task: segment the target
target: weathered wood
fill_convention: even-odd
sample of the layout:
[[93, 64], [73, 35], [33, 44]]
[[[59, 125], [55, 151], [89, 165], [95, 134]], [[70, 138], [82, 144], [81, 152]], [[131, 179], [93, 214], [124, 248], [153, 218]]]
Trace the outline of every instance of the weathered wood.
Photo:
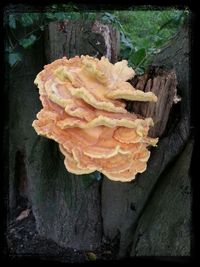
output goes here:
[[55, 61], [53, 60], [60, 58], [60, 56], [73, 57], [77, 55], [88, 55], [100, 58], [104, 55], [109, 58], [112, 62], [116, 62], [118, 57], [119, 49], [119, 33], [111, 27], [100, 23], [96, 21], [92, 23], [88, 21], [68, 21], [66, 20], [62, 22], [51, 22], [46, 30], [46, 49], [45, 47], [47, 60], [49, 62]]
[[[94, 25], [93, 23], [92, 31], [98, 33], [103, 36], [105, 42], [106, 48], [106, 52], [105, 57], [106, 57], [113, 63], [115, 63], [118, 59], [118, 58], [120, 51], [120, 35], [119, 31], [118, 31], [112, 27], [109, 26], [101, 23], [97, 21], [95, 21]], [[114, 42], [111, 40], [115, 40], [115, 42]]]
[[[27, 166], [26, 164], [29, 147], [35, 143], [36, 136], [31, 125], [36, 113], [41, 108], [40, 102], [38, 99], [38, 93], [33, 84], [35, 76], [40, 70], [44, 63], [44, 56], [42, 48], [43, 40], [41, 37], [41, 40], [34, 45], [32, 49], [26, 50], [20, 49], [23, 56], [23, 62], [19, 62], [14, 69], [9, 70], [7, 84], [8, 82], [8, 94], [9, 118], [8, 122], [9, 132], [8, 138], [9, 150], [9, 196], [8, 200], [9, 210], [9, 216], [12, 217], [16, 215], [17, 209], [19, 202], [19, 198], [22, 197], [29, 198], [28, 189], [28, 185], [25, 186], [23, 191], [23, 184], [27, 184]], [[23, 28], [18, 28], [17, 36], [24, 36], [29, 29]], [[35, 52], [40, 50], [40, 53]]]
[[[178, 93], [182, 97], [182, 101], [177, 104], [177, 109], [174, 110], [170, 117], [170, 125], [159, 142], [157, 148], [152, 149], [152, 151], [147, 170], [142, 174], [138, 175], [135, 181], [123, 184], [119, 182], [113, 182], [106, 179], [103, 180], [102, 189], [102, 207], [103, 227], [105, 235], [111, 239], [114, 239], [118, 234], [119, 238], [119, 256], [122, 257], [126, 255], [131, 247], [134, 237], [134, 232], [140, 217], [144, 213], [144, 208], [149, 202], [150, 197], [153, 193], [157, 195], [157, 191], [154, 192], [155, 186], [160, 177], [163, 172], [182, 150], [186, 144], [190, 131], [190, 120], [189, 116], [190, 112], [190, 89], [188, 80], [189, 66], [189, 44], [188, 27], [184, 27], [180, 32], [173, 40], [168, 50], [165, 50], [165, 55], [168, 60], [164, 61], [164, 55], [161, 67], [164, 63], [166, 69], [176, 71], [178, 82]], [[155, 62], [155, 66], [159, 66], [159, 54]], [[186, 250], [187, 250], [189, 244], [185, 244]], [[183, 43], [182, 47], [180, 49], [180, 43]]]
[[[77, 176], [67, 173], [63, 163], [63, 158], [56, 143], [50, 140], [37, 136], [31, 125], [41, 107], [37, 90], [33, 83], [36, 74], [43, 69], [43, 65], [63, 56], [72, 57], [76, 55], [87, 54], [99, 57], [103, 55], [111, 56], [112, 63], [116, 61], [119, 47], [113, 40], [119, 40], [119, 34], [108, 27], [104, 27], [99, 23], [93, 24], [81, 21], [75, 22], [66, 21], [62, 23], [51, 23], [45, 32], [46, 36], [33, 46], [33, 48], [23, 52], [24, 60], [15, 70], [9, 78], [9, 187], [10, 207], [12, 211], [16, 209], [18, 191], [30, 200], [36, 221], [38, 231], [43, 235], [54, 240], [59, 244], [66, 247], [73, 247], [77, 249], [92, 249], [100, 245], [103, 230], [105, 236], [113, 240], [118, 236], [119, 240], [119, 256], [125, 256], [132, 250], [131, 255], [140, 255], [155, 252], [154, 246], [151, 250], [142, 249], [142, 240], [137, 244], [140, 227], [144, 227], [144, 218], [150, 218], [154, 204], [150, 207], [152, 194], [159, 196], [156, 184], [159, 179], [162, 183], [163, 172], [182, 150], [189, 136], [190, 97], [188, 76], [189, 60], [188, 29], [184, 28], [172, 41], [172, 45], [159, 54], [155, 62], [155, 69], [153, 77], [149, 74], [144, 80], [140, 77], [135, 86], [143, 90], [156, 89], [162, 99], [162, 106], [164, 110], [159, 110], [159, 106], [151, 104], [143, 110], [142, 105], [135, 103], [129, 108], [137, 110], [145, 116], [149, 114], [159, 116], [153, 136], [162, 131], [162, 137], [159, 142], [158, 147], [152, 150], [147, 171], [137, 177], [135, 181], [128, 183], [113, 182], [105, 178], [102, 184], [95, 179], [91, 183], [91, 177], [83, 176]], [[182, 101], [173, 107], [171, 115], [170, 111], [176, 82], [175, 72], [178, 80], [178, 94], [182, 96]], [[169, 68], [162, 70], [157, 68], [158, 64]], [[146, 78], [154, 80], [152, 88], [150, 81], [146, 83]], [[28, 185], [23, 178], [19, 182], [21, 176], [27, 176]], [[188, 251], [188, 241], [182, 251]], [[162, 245], [162, 239], [157, 239], [159, 244]], [[162, 226], [163, 221], [159, 217], [158, 220]], [[158, 86], [159, 80], [163, 86]], [[170, 114], [168, 123], [166, 118]], [[167, 131], [163, 131], [167, 124]], [[107, 45], [111, 40], [111, 46]], [[46, 56], [46, 62], [44, 58], [44, 52]], [[176, 191], [175, 187], [172, 198]], [[180, 253], [179, 247], [176, 252]]]
[[[58, 146], [55, 142], [37, 135], [31, 125], [36, 116], [36, 114], [40, 109], [39, 96], [37, 88], [33, 83], [36, 73], [35, 68], [28, 82], [26, 75], [21, 79], [18, 77], [28, 72], [34, 59], [34, 55], [37, 51], [41, 51], [41, 47], [36, 50], [31, 50], [28, 56], [22, 73], [21, 71], [13, 78], [17, 80], [13, 86], [17, 86], [14, 91], [14, 95], [20, 100], [20, 92], [17, 93], [17, 87], [23, 95], [25, 86], [29, 93], [29, 99], [24, 95], [23, 103], [27, 103], [31, 101], [32, 108], [23, 114], [23, 105], [19, 118], [24, 115], [25, 121], [19, 122], [19, 126], [14, 125], [13, 131], [13, 135], [10, 136], [12, 145], [16, 142], [20, 144], [20, 150], [24, 158], [28, 182], [28, 197], [32, 205], [32, 209], [36, 220], [37, 229], [40, 234], [55, 241], [60, 245], [66, 247], [72, 247], [77, 249], [92, 250], [100, 245], [102, 236], [102, 226], [100, 202], [100, 189], [101, 181], [97, 180], [95, 174], [77, 176], [67, 172], [63, 162], [63, 156], [59, 151]], [[113, 30], [109, 30], [107, 38], [105, 43], [106, 35], [102, 36], [99, 32], [92, 32], [93, 24], [87, 22], [79, 21], [74, 22], [67, 21], [63, 22], [51, 22], [45, 32], [45, 38], [43, 41], [46, 45], [45, 53], [47, 62], [42, 61], [42, 65], [64, 56], [70, 57], [83, 54], [100, 57], [108, 53], [107, 46], [109, 42], [109, 55], [113, 58], [117, 56], [112, 54], [111, 46], [115, 48], [117, 40]], [[16, 122], [17, 112], [14, 116], [14, 107], [18, 107], [18, 113], [20, 103], [16, 104], [12, 103], [11, 110], [11, 119], [10, 123]], [[15, 146], [15, 150], [10, 151], [11, 159], [11, 163], [15, 164], [15, 155], [18, 150]], [[16, 171], [14, 165], [9, 167], [14, 176], [14, 180], [18, 180], [20, 175], [16, 175]], [[18, 127], [22, 137], [16, 141], [17, 135], [14, 129]], [[103, 27], [96, 22], [94, 31], [98, 31], [98, 27]], [[28, 137], [27, 134], [25, 120], [27, 123], [30, 131]], [[14, 182], [11, 182], [12, 188], [16, 187]], [[25, 132], [22, 132], [21, 127], [25, 128]], [[40, 67], [37, 72], [41, 71], [43, 66]], [[28, 138], [26, 144], [23, 140]], [[34, 98], [30, 96], [34, 93]], [[113, 41], [115, 45], [111, 44]], [[12, 194], [14, 199], [16, 197]]]
[[[56, 143], [43, 137], [38, 136], [31, 125], [41, 107], [38, 91], [33, 82], [38, 72], [41, 71], [45, 64], [63, 56], [72, 57], [76, 55], [86, 54], [100, 57], [108, 54], [107, 46], [109, 42], [109, 49], [117, 46], [118, 40], [114, 31], [109, 28], [106, 45], [104, 39], [106, 35], [102, 36], [98, 31], [101, 25], [81, 21], [73, 22], [66, 21], [61, 23], [54, 22], [49, 25], [45, 32], [45, 38], [42, 37], [33, 47], [27, 50], [20, 50], [24, 57], [23, 64], [19, 63], [13, 72], [8, 78], [9, 86], [9, 182], [9, 207], [11, 217], [18, 215], [17, 207], [19, 203], [19, 196], [27, 198], [31, 204], [36, 221], [37, 229], [40, 234], [46, 237], [54, 240], [59, 244], [66, 247], [73, 247], [77, 249], [93, 249], [100, 245], [102, 234], [102, 227], [100, 201], [100, 187], [101, 181], [99, 182], [93, 174], [89, 176], [85, 175], [78, 176], [68, 173], [64, 166], [62, 154], [59, 151]], [[26, 33], [26, 29], [18, 28], [18, 35], [23, 37]], [[109, 55], [116, 60], [116, 55], [110, 50]], [[92, 32], [93, 26], [97, 32]], [[44, 50], [44, 42], [47, 48]]]
[[[84, 175], [78, 176], [68, 173], [63, 163], [64, 159], [59, 150], [57, 144], [53, 141], [40, 137], [38, 137], [37, 141], [32, 149], [30, 156], [31, 161], [28, 166], [29, 182], [31, 189], [30, 193], [33, 211], [36, 221], [37, 229], [40, 235], [55, 241], [60, 245], [66, 247], [72, 247], [78, 249], [93, 249], [99, 245], [101, 240], [101, 219], [99, 209], [99, 182], [94, 180], [92, 184], [88, 184], [87, 180], [88, 176]], [[92, 178], [90, 176], [90, 183]]]
[[131, 256], [190, 256], [191, 240], [191, 184], [189, 172], [191, 159], [193, 148], [193, 141], [190, 140], [184, 150], [170, 170], [162, 174], [156, 188], [156, 194], [155, 192], [144, 210], [137, 226], [134, 236], [134, 240], [131, 252]]
[[157, 67], [155, 68], [151, 67], [151, 68], [144, 76], [135, 77], [132, 83], [136, 88], [146, 92], [152, 91], [158, 98], [157, 103], [146, 102], [132, 102], [128, 103], [128, 109], [133, 112], [137, 113], [145, 117], [151, 117], [154, 122], [154, 127], [151, 128], [149, 132], [149, 136], [154, 137], [160, 137], [165, 131], [171, 109], [174, 102], [177, 98], [176, 91], [177, 82], [176, 75], [174, 70], [168, 71], [162, 69]]

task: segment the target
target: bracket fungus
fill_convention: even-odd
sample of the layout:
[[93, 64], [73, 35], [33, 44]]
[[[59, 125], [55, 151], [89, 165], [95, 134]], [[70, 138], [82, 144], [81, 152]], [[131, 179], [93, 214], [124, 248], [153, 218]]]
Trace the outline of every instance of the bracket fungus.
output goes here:
[[38, 74], [34, 82], [38, 87], [43, 108], [37, 115], [37, 120], [34, 120], [32, 125], [38, 134], [54, 140], [58, 142], [60, 150], [65, 158], [64, 163], [68, 171], [75, 174], [87, 174], [97, 170], [105, 175], [112, 180], [124, 182], [130, 181], [134, 179], [136, 174], [144, 172], [147, 166], [147, 162], [150, 156], [149, 146], [156, 146], [159, 138], [150, 138], [148, 135], [149, 128], [154, 125], [152, 118], [144, 118], [140, 115], [128, 112], [125, 108], [125, 104], [124, 100], [141, 101], [148, 101], [157, 102], [157, 97], [151, 92], [144, 92], [140, 90], [136, 90], [127, 80], [131, 79], [135, 74], [134, 70], [127, 65], [127, 61], [123, 60], [114, 64], [110, 63], [108, 59], [103, 56], [100, 60], [89, 56], [76, 56], [68, 60], [65, 56], [45, 66], [43, 70]]

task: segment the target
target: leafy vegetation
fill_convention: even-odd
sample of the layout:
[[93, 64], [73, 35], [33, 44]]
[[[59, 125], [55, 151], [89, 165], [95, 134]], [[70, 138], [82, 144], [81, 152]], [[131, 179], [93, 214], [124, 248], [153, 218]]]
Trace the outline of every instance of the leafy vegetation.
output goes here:
[[140, 74], [144, 73], [145, 68], [150, 62], [153, 55], [160, 51], [161, 48], [171, 39], [173, 35], [177, 33], [184, 21], [184, 20], [188, 14], [188, 10], [167, 9], [169, 10], [147, 10], [125, 11], [114, 11], [113, 14], [107, 13], [102, 17], [103, 21], [108, 22], [110, 21], [119, 29], [121, 38], [121, 57], [127, 59], [132, 67]]
[[[137, 10], [115, 11], [115, 10], [107, 12], [89, 12], [82, 10], [72, 4], [64, 4], [60, 5], [53, 5], [47, 8], [45, 13], [15, 13], [5, 16], [5, 25], [8, 26], [8, 33], [6, 45], [6, 52], [8, 61], [11, 66], [15, 66], [18, 62], [22, 60], [22, 56], [19, 51], [19, 48], [28, 49], [40, 38], [45, 27], [50, 21], [69, 19], [74, 20], [78, 19], [99, 20], [104, 23], [111, 24], [119, 30], [121, 44], [120, 57], [128, 60], [130, 65], [135, 69], [138, 74], [142, 74], [147, 66], [151, 61], [152, 56], [158, 52], [162, 46], [166, 44], [174, 34], [178, 31], [189, 12], [185, 10], [170, 9], [164, 10]], [[24, 36], [16, 37], [18, 25], [31, 30]]]

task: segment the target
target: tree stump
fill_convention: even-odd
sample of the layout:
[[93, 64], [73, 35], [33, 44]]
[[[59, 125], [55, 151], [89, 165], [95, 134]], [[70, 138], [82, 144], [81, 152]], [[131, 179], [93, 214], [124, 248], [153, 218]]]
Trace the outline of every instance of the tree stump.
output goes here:
[[[183, 209], [182, 203], [185, 203], [185, 200], [176, 203], [175, 198], [176, 194], [181, 194], [182, 188], [187, 187], [190, 193], [190, 178], [187, 173], [182, 180], [178, 182], [179, 176], [174, 174], [177, 183], [175, 187], [171, 188], [173, 192], [169, 193], [171, 199], [165, 199], [162, 208], [163, 215], [166, 208], [165, 203], [171, 202], [180, 212], [179, 214], [175, 212], [170, 214], [169, 222], [175, 221], [170, 227], [174, 228], [174, 231], [178, 231], [182, 221], [182, 226], [181, 234], [175, 237], [171, 231], [164, 227], [165, 221], [165, 216], [157, 218], [160, 228], [160, 239], [155, 238], [156, 242], [154, 244], [154, 228], [145, 230], [148, 231], [147, 238], [152, 241], [148, 243], [142, 239], [143, 235], [136, 235], [136, 229], [139, 231], [140, 218], [151, 218], [155, 210], [155, 205], [148, 209], [144, 207], [150, 206], [152, 194], [155, 198], [160, 195], [159, 190], [156, 186], [158, 182], [166, 184], [166, 174], [172, 167], [175, 160], [182, 151], [188, 140], [190, 133], [190, 102], [189, 69], [189, 40], [188, 23], [183, 28], [171, 42], [169, 46], [156, 57], [154, 63], [147, 73], [147, 74], [134, 81], [136, 88], [158, 92], [159, 88], [159, 95], [166, 87], [166, 91], [159, 107], [159, 99], [156, 107], [152, 108], [152, 104], [146, 103], [138, 104], [128, 104], [129, 110], [141, 112], [145, 115], [152, 114], [156, 123], [151, 132], [152, 136], [157, 135], [161, 136], [157, 148], [153, 148], [148, 164], [147, 170], [138, 176], [134, 182], [122, 184], [104, 179], [102, 186], [102, 213], [104, 234], [112, 240], [118, 236], [119, 244], [119, 257], [123, 257], [132, 251], [130, 255], [160, 255], [164, 256], [164, 250], [169, 255], [169, 251], [174, 255], [190, 255], [190, 233], [189, 228], [190, 216], [186, 209]], [[173, 100], [177, 98], [172, 92], [176, 93], [176, 82], [178, 91], [182, 99], [178, 104], [170, 109]], [[137, 252], [135, 247], [140, 240], [143, 245], [150, 246], [146, 250], [141, 246], [137, 247]], [[177, 247], [176, 252], [171, 252], [177, 241], [183, 248]], [[188, 193], [187, 200], [187, 207], [190, 207], [191, 196]], [[186, 160], [189, 167], [191, 156], [191, 152]], [[166, 242], [166, 236], [173, 241]], [[162, 77], [163, 73], [163, 69], [168, 74]], [[173, 78], [176, 73], [177, 77], [177, 81]], [[190, 144], [189, 152], [193, 144]], [[162, 72], [162, 76], [159, 76], [160, 71]], [[170, 243], [171, 249], [167, 247]], [[180, 48], [180, 42], [183, 44]], [[169, 110], [170, 116], [168, 121]], [[175, 166], [174, 173], [177, 169]]]
[[[176, 164], [175, 161], [186, 145], [190, 131], [190, 101], [188, 77], [189, 61], [188, 28], [186, 26], [172, 41], [172, 45], [156, 57], [153, 65], [144, 76], [134, 78], [131, 82], [136, 88], [146, 91], [152, 91], [160, 97], [157, 104], [127, 102], [127, 109], [141, 114], [145, 116], [152, 116], [155, 122], [155, 126], [151, 131], [151, 136], [161, 136], [157, 148], [153, 148], [147, 169], [143, 174], [137, 175], [136, 180], [128, 183], [114, 182], [109, 180], [105, 177], [99, 182], [97, 174], [77, 176], [67, 172], [63, 163], [63, 158], [55, 142], [37, 135], [31, 125], [41, 107], [38, 92], [33, 82], [38, 72], [42, 70], [43, 65], [63, 56], [72, 57], [76, 55], [86, 54], [100, 58], [103, 55], [107, 56], [113, 63], [117, 61], [117, 57], [119, 53], [119, 33], [109, 26], [103, 25], [98, 22], [92, 23], [81, 21], [65, 21], [61, 23], [51, 22], [45, 31], [45, 36], [29, 50], [25, 52], [25, 60], [9, 78], [9, 99], [10, 103], [9, 116], [9, 199], [10, 215], [15, 216], [19, 196], [28, 198], [36, 220], [37, 229], [40, 234], [55, 241], [61, 246], [87, 250], [92, 250], [100, 246], [103, 236], [112, 240], [117, 240], [119, 246], [118, 257], [141, 255], [162, 255], [167, 251], [167, 255], [174, 255], [172, 249], [166, 250], [168, 245], [173, 249], [176, 245], [175, 255], [188, 255], [190, 246], [188, 225], [190, 217], [188, 212], [183, 209], [183, 202], [188, 208], [190, 204], [190, 194], [182, 193], [189, 190], [189, 174], [181, 178], [176, 173], [184, 161], [185, 167], [179, 173], [188, 172], [192, 147], [191, 141]], [[173, 105], [177, 92], [182, 99], [177, 105]], [[182, 227], [175, 238], [171, 229], [176, 229]], [[165, 226], [165, 221], [169, 211], [168, 219], [170, 230]], [[169, 243], [164, 238], [166, 234], [170, 239]], [[183, 40], [183, 46], [179, 48], [180, 40]], [[175, 194], [179, 194], [178, 202], [176, 202]], [[167, 200], [164, 194], [170, 199], [169, 206]], [[153, 212], [158, 209], [159, 215]], [[176, 208], [180, 210], [177, 216]], [[161, 231], [156, 234], [156, 230]]]
[[[33, 69], [32, 65], [36, 51], [41, 51], [42, 43], [38, 44], [39, 48], [35, 46], [26, 56], [26, 62], [14, 76], [10, 78], [10, 90], [12, 99], [10, 109], [10, 177], [10, 206], [14, 211], [17, 203], [16, 199], [18, 191], [24, 181], [20, 181], [23, 171], [27, 185], [27, 190], [26, 195], [31, 203], [33, 212], [36, 220], [37, 230], [41, 235], [54, 240], [60, 245], [66, 247], [72, 247], [78, 249], [90, 250], [94, 249], [100, 245], [102, 236], [102, 226], [100, 200], [100, 189], [101, 181], [97, 180], [95, 174], [78, 176], [68, 173], [63, 163], [63, 157], [59, 151], [58, 146], [55, 142], [37, 135], [31, 125], [33, 120], [40, 108], [38, 89], [34, 86], [33, 82], [37, 73], [46, 64], [56, 59], [64, 56], [71, 57], [84, 54], [100, 57], [104, 55], [110, 57], [113, 61], [117, 60], [116, 52], [118, 48], [119, 38], [118, 32], [111, 28], [98, 22], [92, 23], [81, 21], [65, 21], [61, 23], [52, 22], [46, 29], [43, 41], [46, 45], [45, 50], [41, 53], [46, 57], [46, 61], [42, 60], [42, 64]], [[103, 27], [108, 30], [102, 35], [101, 28]], [[31, 70], [31, 76], [23, 75]], [[21, 105], [21, 98], [25, 106]], [[21, 195], [25, 193], [21, 191]]]

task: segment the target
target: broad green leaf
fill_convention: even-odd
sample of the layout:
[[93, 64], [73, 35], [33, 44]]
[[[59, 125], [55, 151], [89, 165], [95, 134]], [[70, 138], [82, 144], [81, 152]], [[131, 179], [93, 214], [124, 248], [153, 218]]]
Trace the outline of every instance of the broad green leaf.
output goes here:
[[131, 59], [131, 60], [135, 66], [136, 66], [140, 64], [143, 59], [144, 61], [144, 59], [146, 55], [146, 50], [143, 48], [140, 49], [136, 52], [132, 54]]
[[16, 27], [16, 20], [14, 15], [9, 15], [9, 24], [10, 28], [15, 29]]
[[20, 53], [12, 52], [13, 53], [9, 53], [8, 57], [8, 61], [10, 66], [13, 66], [16, 62], [21, 61], [22, 57]]
[[34, 42], [38, 39], [37, 38], [36, 36], [32, 34], [33, 35], [31, 35], [27, 38], [21, 39], [19, 42], [19, 43], [22, 47], [26, 48], [30, 47], [33, 43], [36, 43]]

